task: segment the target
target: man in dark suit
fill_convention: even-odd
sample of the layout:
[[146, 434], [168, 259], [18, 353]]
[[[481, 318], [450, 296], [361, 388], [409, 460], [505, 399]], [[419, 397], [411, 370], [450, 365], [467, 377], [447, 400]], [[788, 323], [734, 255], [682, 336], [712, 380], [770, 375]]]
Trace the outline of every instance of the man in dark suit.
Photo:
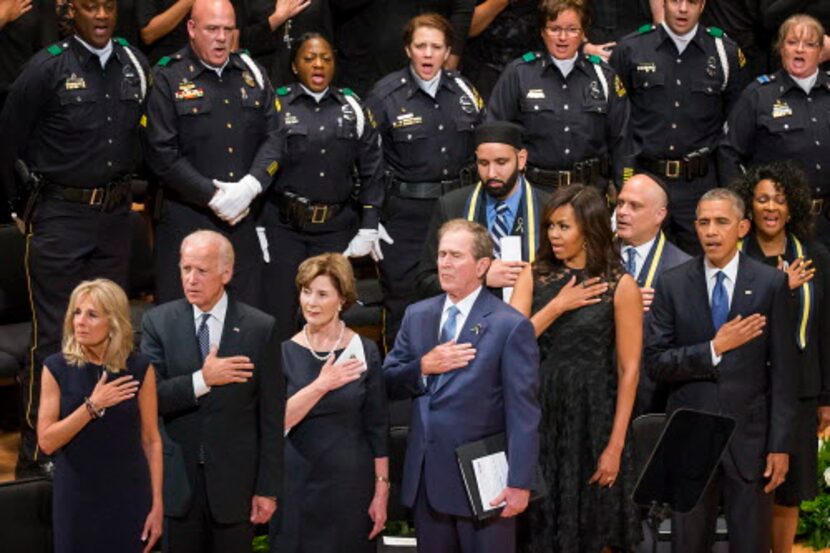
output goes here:
[[271, 316], [230, 298], [224, 290], [233, 273], [234, 250], [226, 237], [214, 231], [197, 231], [184, 238], [180, 254], [180, 269], [185, 298], [161, 305], [145, 314], [141, 350], [150, 357], [158, 376], [159, 409], [168, 439], [165, 444], [165, 513], [164, 550], [171, 552], [250, 552], [254, 524], [266, 524], [275, 511], [281, 479], [284, 405], [284, 386], [279, 363], [280, 348]]
[[[415, 396], [408, 440], [401, 493], [402, 503], [413, 508], [419, 551], [434, 553], [462, 551], [510, 553], [515, 550], [515, 516], [526, 509], [535, 480], [539, 444], [537, 430], [541, 412], [537, 398], [539, 354], [532, 325], [515, 310], [481, 288], [494, 246], [487, 230], [479, 224], [456, 218], [444, 224], [439, 232], [438, 267], [440, 281], [445, 294], [413, 304], [407, 310], [393, 348], [383, 364], [389, 395], [396, 399]], [[507, 502], [501, 514], [484, 522], [475, 522], [456, 458], [455, 448], [502, 432], [506, 434], [509, 468], [506, 487], [490, 505]]]
[[495, 244], [499, 243], [501, 235], [520, 236], [522, 245], [521, 260], [502, 261], [499, 247], [494, 249], [493, 258], [486, 276], [486, 286], [501, 297], [501, 288], [513, 286], [523, 267], [534, 260], [539, 241], [539, 222], [548, 194], [532, 186], [523, 176], [528, 153], [522, 146], [522, 127], [510, 122], [496, 121], [482, 124], [475, 129], [476, 160], [480, 180], [477, 184], [464, 187], [446, 194], [439, 199], [434, 209], [422, 255], [416, 276], [416, 283], [420, 296], [424, 298], [442, 293], [437, 267], [438, 229], [450, 219], [461, 218], [477, 222], [489, 229]]
[[[668, 241], [661, 229], [667, 214], [668, 197], [662, 185], [648, 174], [636, 174], [625, 183], [618, 196], [616, 210], [617, 235], [620, 240], [622, 258], [627, 271], [635, 278], [641, 290], [644, 309], [644, 331], [648, 331], [650, 307], [660, 275], [665, 271], [689, 260], [690, 256]], [[645, 374], [641, 372], [634, 411], [635, 416], [648, 413], [665, 411], [666, 386], [658, 386]]]
[[726, 415], [736, 420], [736, 429], [729, 446], [699, 504], [690, 513], [673, 515], [672, 550], [678, 553], [712, 551], [719, 495], [723, 497], [732, 553], [756, 553], [769, 550], [773, 491], [786, 478], [795, 408], [792, 326], [788, 305], [789, 291], [784, 273], [760, 263], [737, 251], [738, 240], [749, 230], [743, 202], [733, 191], [717, 188], [703, 195], [698, 205], [695, 225], [704, 254], [663, 274], [651, 308], [651, 321], [645, 349], [646, 369], [653, 380], [669, 383], [668, 412], [684, 407]]

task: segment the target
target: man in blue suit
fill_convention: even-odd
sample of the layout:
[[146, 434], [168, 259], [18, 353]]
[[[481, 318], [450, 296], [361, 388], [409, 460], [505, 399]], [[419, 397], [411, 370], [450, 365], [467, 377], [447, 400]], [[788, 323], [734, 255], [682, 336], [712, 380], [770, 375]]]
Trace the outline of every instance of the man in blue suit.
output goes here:
[[[662, 272], [690, 260], [690, 256], [668, 241], [661, 228], [667, 216], [668, 196], [663, 186], [655, 177], [641, 173], [633, 176], [624, 184], [618, 196], [615, 212], [620, 249], [625, 268], [636, 280], [642, 294], [644, 310], [644, 332], [648, 332], [650, 316], [650, 306]], [[636, 416], [648, 413], [664, 412], [667, 390], [665, 385], [659, 386], [641, 370], [634, 412]]]
[[[515, 516], [526, 509], [535, 481], [539, 444], [537, 430], [541, 413], [537, 397], [539, 355], [533, 328], [528, 320], [493, 295], [482, 291], [482, 284], [491, 261], [493, 246], [489, 231], [477, 223], [455, 218], [444, 224], [439, 231], [438, 272], [444, 294], [411, 305], [406, 312], [394, 346], [383, 363], [389, 395], [396, 399], [414, 397], [401, 494], [403, 504], [413, 508], [419, 551], [432, 553], [469, 552], [509, 553], [515, 550]], [[473, 517], [455, 454], [456, 447], [505, 432], [509, 467], [507, 486], [492, 504], [507, 503], [499, 516], [477, 523]]]
[[788, 471], [795, 411], [795, 344], [789, 304], [790, 292], [785, 273], [738, 252], [738, 241], [750, 229], [742, 199], [732, 191], [716, 187], [703, 195], [698, 203], [696, 229], [704, 254], [664, 273], [652, 304], [649, 334], [646, 338], [645, 367], [651, 377], [670, 386], [667, 411], [688, 408], [726, 415], [736, 420], [736, 429], [721, 460], [698, 505], [687, 514], [675, 513], [672, 519], [672, 550], [676, 553], [711, 552], [719, 500], [723, 501], [732, 553], [756, 553], [770, 551], [773, 490], [785, 480]]

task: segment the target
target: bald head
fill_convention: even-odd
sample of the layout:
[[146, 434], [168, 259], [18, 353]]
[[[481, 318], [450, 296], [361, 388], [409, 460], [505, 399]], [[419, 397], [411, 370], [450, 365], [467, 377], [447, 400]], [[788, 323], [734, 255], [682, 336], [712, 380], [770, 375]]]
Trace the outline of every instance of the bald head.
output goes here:
[[618, 196], [616, 211], [618, 235], [625, 245], [638, 246], [652, 240], [658, 233], [667, 214], [668, 197], [664, 189], [652, 178], [644, 174], [637, 174], [630, 178], [624, 185]]
[[230, 53], [231, 35], [235, 27], [235, 11], [229, 0], [195, 0], [191, 12], [191, 17], [187, 24], [191, 47], [199, 58], [210, 66], [221, 67], [228, 59]]

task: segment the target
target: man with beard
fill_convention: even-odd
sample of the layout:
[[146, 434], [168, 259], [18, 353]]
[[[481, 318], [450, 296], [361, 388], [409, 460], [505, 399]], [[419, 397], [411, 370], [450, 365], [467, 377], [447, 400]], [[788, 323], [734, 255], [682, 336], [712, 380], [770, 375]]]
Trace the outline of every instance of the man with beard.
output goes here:
[[[22, 376], [23, 407], [25, 416], [17, 474], [38, 470], [46, 461], [38, 449], [35, 434], [40, 377], [44, 359], [60, 349], [64, 317], [71, 292], [82, 280], [107, 277], [126, 289], [130, 256], [130, 185], [128, 176], [136, 170], [139, 160], [139, 122], [151, 79], [144, 55], [121, 38], [112, 38], [118, 16], [115, 0], [72, 0], [68, 6], [75, 34], [38, 52], [26, 65], [10, 89], [0, 119], [0, 184], [5, 185], [13, 217], [27, 237], [26, 260], [29, 292], [33, 313], [33, 338], [28, 370]], [[19, 187], [14, 176], [15, 161], [22, 160], [40, 184], [33, 193], [28, 182]]]
[[[538, 246], [539, 216], [549, 195], [533, 186], [523, 177], [528, 154], [522, 145], [522, 128], [516, 124], [503, 121], [492, 121], [480, 126], [475, 130], [476, 161], [480, 180], [477, 184], [458, 189], [441, 197], [434, 210], [416, 277], [417, 292], [424, 298], [441, 293], [436, 263], [438, 242], [438, 231], [446, 221], [457, 218], [478, 222], [489, 230], [494, 242], [494, 258], [486, 276], [486, 286], [494, 293], [505, 287], [512, 287], [523, 267], [533, 260]], [[501, 260], [501, 239], [507, 235], [520, 236], [522, 244], [521, 261]]]

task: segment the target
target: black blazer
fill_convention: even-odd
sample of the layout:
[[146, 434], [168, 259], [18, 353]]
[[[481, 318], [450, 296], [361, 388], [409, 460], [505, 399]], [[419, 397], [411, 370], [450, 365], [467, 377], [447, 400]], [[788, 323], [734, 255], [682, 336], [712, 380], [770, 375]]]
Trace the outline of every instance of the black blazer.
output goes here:
[[767, 318], [763, 334], [738, 348], [724, 353], [718, 367], [712, 364], [710, 342], [715, 336], [705, 278], [703, 258], [698, 257], [664, 273], [652, 304], [650, 326], [646, 339], [645, 362], [647, 372], [654, 380], [670, 383], [667, 412], [686, 407], [729, 415], [738, 423], [728, 450], [744, 479], [758, 480], [763, 472], [767, 452], [791, 452], [791, 432], [795, 414], [795, 344], [793, 339], [788, 287], [784, 273], [756, 261], [740, 252], [739, 266], [728, 319], [759, 313]]
[[[443, 293], [439, 282], [437, 268], [438, 232], [443, 224], [451, 219], [462, 218], [476, 221], [488, 229], [486, 213], [486, 193], [483, 189], [477, 192], [477, 185], [470, 185], [445, 194], [436, 202], [425, 241], [420, 262], [416, 274], [416, 285], [419, 297], [423, 299]], [[526, 261], [531, 260], [538, 250], [542, 211], [549, 198], [549, 194], [530, 185], [532, 202], [528, 205], [528, 196], [525, 189], [520, 203], [521, 213], [517, 214], [510, 234], [522, 236], [522, 258]], [[468, 217], [473, 194], [477, 195], [475, 212], [472, 219]], [[531, 218], [535, 222], [532, 234], [528, 225]], [[500, 289], [487, 288], [496, 294], [501, 298]], [[526, 181], [521, 178], [517, 185], [524, 185]]]
[[[272, 317], [245, 304], [229, 299], [218, 356], [247, 355], [254, 364], [253, 378], [246, 382], [213, 387], [208, 394], [196, 400], [192, 383], [192, 374], [201, 368], [192, 305], [183, 299], [161, 305], [149, 311], [143, 319], [141, 351], [150, 357], [158, 376], [159, 411], [170, 439], [180, 447], [184, 460], [185, 474], [167, 474], [173, 481], [164, 481], [165, 488], [188, 489], [175, 479], [187, 478], [189, 488], [193, 487], [200, 443], [204, 446], [206, 461], [204, 468], [208, 499], [213, 517], [220, 523], [236, 523], [249, 519], [252, 495], [278, 496], [281, 485], [285, 396], [280, 360], [280, 346], [276, 336]], [[190, 508], [189, 499], [172, 510], [166, 507], [167, 516], [184, 516]]]

